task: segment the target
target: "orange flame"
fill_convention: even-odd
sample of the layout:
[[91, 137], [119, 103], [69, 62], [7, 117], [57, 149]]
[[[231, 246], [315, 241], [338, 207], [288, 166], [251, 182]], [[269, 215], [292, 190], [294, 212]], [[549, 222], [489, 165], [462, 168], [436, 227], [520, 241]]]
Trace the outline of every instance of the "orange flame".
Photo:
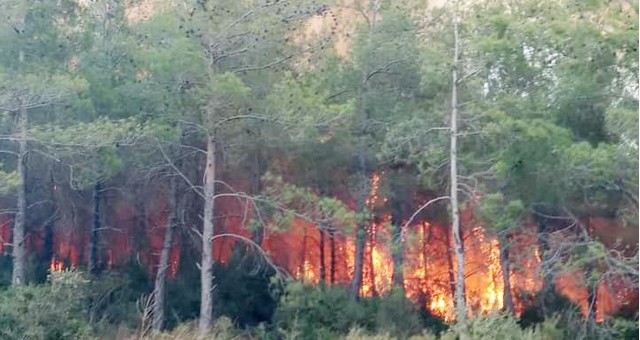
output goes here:
[[61, 260], [56, 256], [55, 256], [51, 258], [49, 267], [49, 271], [52, 272], [61, 272], [65, 270], [64, 262]]

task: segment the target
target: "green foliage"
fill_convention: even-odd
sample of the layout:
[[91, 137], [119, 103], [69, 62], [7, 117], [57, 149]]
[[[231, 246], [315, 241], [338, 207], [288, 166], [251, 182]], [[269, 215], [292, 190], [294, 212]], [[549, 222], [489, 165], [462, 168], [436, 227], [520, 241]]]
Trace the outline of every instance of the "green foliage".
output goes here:
[[346, 340], [391, 340], [395, 338], [386, 333], [384, 334], [371, 334], [367, 332], [360, 328], [352, 328], [349, 332], [344, 338]]
[[372, 330], [375, 327], [370, 299], [359, 302], [353, 301], [349, 296], [347, 289], [336, 287], [330, 287], [325, 290], [316, 286], [307, 286], [301, 283], [294, 282], [286, 286], [273, 320], [277, 327], [287, 331], [295, 331], [301, 336], [327, 338], [341, 334], [345, 334], [352, 328], [357, 326]]
[[[214, 321], [210, 330], [207, 334], [207, 338], [218, 340], [227, 340], [238, 339], [242, 334], [243, 338], [258, 339], [258, 337], [250, 337], [249, 335], [234, 327], [232, 320], [226, 317], [221, 317]], [[183, 340], [200, 339], [200, 338], [196, 323], [184, 323], [170, 331], [162, 333], [157, 333], [145, 338], [151, 340]]]
[[[236, 0], [162, 2], [149, 20], [129, 20], [123, 1], [97, 0], [88, 6], [72, 0], [6, 1], [0, 2], [0, 152], [0, 193], [4, 210], [15, 205], [12, 199], [20, 185], [35, 197], [33, 186], [50, 181], [41, 174], [50, 173], [60, 188], [86, 189], [89, 185], [122, 176], [112, 187], [150, 179], [149, 186], [161, 185], [167, 169], [163, 146], [180, 144], [197, 156], [205, 134], [215, 135], [222, 170], [221, 181], [246, 179], [236, 169], [249, 169], [259, 213], [251, 223], [257, 230], [267, 220], [276, 231], [286, 228], [295, 217], [348, 234], [388, 204], [382, 201], [353, 213], [348, 204], [368, 195], [367, 180], [372, 172], [403, 167], [420, 179], [401, 184], [415, 192], [439, 195], [448, 188], [448, 130], [452, 84], [452, 6], [427, 10], [414, 2], [372, 1], [355, 4], [356, 9], [327, 8], [311, 0], [284, 1]], [[621, 1], [530, 0], [522, 1], [478, 1], [458, 9], [462, 50], [458, 85], [460, 124], [458, 160], [462, 193], [482, 191], [478, 212], [483, 221], [500, 233], [517, 226], [522, 214], [537, 206], [614, 218], [637, 227], [638, 157], [638, 4]], [[216, 265], [215, 314], [223, 317], [214, 328], [214, 337], [258, 336], [391, 339], [413, 336], [434, 340], [433, 334], [420, 335], [428, 320], [397, 290], [387, 297], [352, 301], [344, 288], [309, 287], [294, 283], [286, 287], [273, 316], [277, 296], [269, 294], [267, 282], [273, 270], [256, 271], [260, 262], [238, 251], [226, 266]], [[0, 293], [0, 338], [88, 338], [87, 321], [99, 331], [116, 323], [131, 328], [139, 321], [133, 314], [135, 301], [150, 291], [148, 273], [134, 265], [86, 284], [72, 273], [54, 275], [46, 285], [10, 288]], [[521, 330], [510, 316], [494, 315], [473, 318], [465, 328], [454, 328], [442, 338], [457, 338], [463, 330], [478, 339], [502, 338], [527, 339], [622, 336], [637, 329], [637, 320], [609, 320], [602, 325], [584, 323], [576, 315]], [[180, 275], [168, 282], [167, 309], [171, 326], [197, 317], [199, 276], [192, 257], [183, 255]], [[584, 242], [568, 248], [551, 266], [556, 272], [601, 265], [611, 253], [601, 242]], [[307, 18], [334, 15], [342, 10], [358, 19], [336, 25], [330, 35], [348, 35], [348, 58], [339, 57], [328, 48], [334, 37], [318, 34], [302, 44]], [[26, 168], [31, 182], [22, 184], [16, 171], [16, 116], [23, 111], [28, 117]], [[54, 198], [61, 216], [82, 219], [72, 195], [61, 189]], [[32, 241], [37, 224], [32, 219], [47, 198], [28, 199], [27, 238]], [[260, 327], [251, 336], [232, 326], [252, 327], [270, 319], [282, 330], [280, 334]], [[168, 338], [195, 338], [195, 325], [179, 325]], [[0, 286], [8, 285], [9, 258], [0, 257]], [[380, 194], [394, 202], [402, 195], [383, 180]], [[179, 159], [199, 178], [199, 157], [184, 156]], [[591, 287], [603, 274], [591, 269], [586, 281]], [[442, 325], [428, 325], [435, 334]], [[554, 308], [570, 308], [556, 301]], [[392, 244], [393, 254], [402, 245]]]
[[11, 285], [12, 271], [12, 257], [5, 255], [0, 255], [0, 291]]
[[610, 322], [612, 323], [611, 327], [613, 330], [613, 334], [617, 337], [626, 339], [630, 340], [634, 339], [637, 340], [639, 337], [639, 332], [638, 315], [636, 314], [634, 318], [630, 319], [623, 318], [619, 317], [615, 318]]
[[287, 334], [295, 333], [304, 338], [335, 338], [339, 336], [348, 334], [352, 329], [356, 328], [366, 332], [386, 333], [393, 337], [406, 338], [412, 335], [421, 333], [424, 327], [424, 322], [414, 304], [406, 299], [401, 290], [396, 290], [388, 296], [380, 298], [364, 299], [357, 301], [350, 298], [348, 290], [343, 287], [327, 287], [309, 286], [294, 281], [286, 286], [275, 314], [273, 321], [281, 331]]
[[217, 99], [217, 101], [224, 102], [241, 102], [246, 99], [251, 90], [244, 83], [240, 77], [231, 72], [227, 72], [216, 76], [211, 81], [211, 88], [209, 89]]
[[16, 190], [20, 184], [20, 180], [17, 172], [13, 171], [11, 172], [7, 172], [2, 170], [2, 165], [0, 162], [0, 194], [6, 194], [12, 192]]
[[354, 114], [355, 104], [353, 100], [336, 103], [327, 102], [326, 98], [331, 96], [330, 89], [324, 88], [322, 83], [312, 76], [300, 77], [295, 77], [290, 73], [286, 73], [280, 82], [274, 88], [267, 99], [270, 111], [278, 114], [278, 120], [290, 127], [286, 130], [292, 137], [293, 141], [320, 140], [323, 133], [339, 129], [342, 124]]
[[339, 200], [334, 198], [319, 196], [315, 191], [286, 182], [280, 177], [267, 172], [263, 178], [265, 185], [264, 194], [268, 202], [266, 208], [273, 213], [271, 215], [273, 221], [272, 224], [276, 229], [282, 229], [290, 224], [293, 217], [300, 216], [319, 224], [331, 224], [336, 226], [348, 224], [356, 219], [356, 214], [347, 207], [346, 204]]
[[75, 339], [89, 339], [93, 338], [84, 307], [84, 300], [87, 295], [87, 281], [80, 272], [70, 271], [71, 272], [52, 273], [47, 284], [12, 287], [5, 291], [0, 292], [0, 336], [4, 339], [32, 339], [36, 340]]
[[558, 321], [554, 319], [548, 320], [543, 323], [531, 328], [523, 329], [518, 325], [515, 318], [509, 315], [493, 313], [488, 315], [483, 315], [475, 317], [467, 321], [466, 325], [456, 325], [442, 335], [441, 339], [456, 339], [461, 338], [461, 334], [464, 334], [466, 338], [481, 340], [490, 340], [502, 338], [506, 339], [523, 340], [551, 340], [564, 338], [564, 333], [558, 326]]
[[135, 328], [139, 322], [139, 317], [137, 307], [137, 303], [141, 297], [150, 293], [150, 287], [148, 273], [138, 264], [132, 261], [122, 268], [104, 273], [99, 278], [88, 283], [87, 306], [89, 318], [93, 327], [99, 331], [103, 331], [107, 330], [115, 325], [125, 326], [131, 328]]
[[33, 129], [30, 133], [46, 150], [57, 158], [65, 161], [71, 170], [72, 178], [72, 185], [79, 188], [87, 187], [97, 180], [109, 178], [123, 167], [124, 162], [119, 153], [119, 147], [133, 144], [136, 140], [149, 133], [147, 129], [138, 121], [134, 119], [126, 119], [114, 120], [107, 118], [99, 118], [90, 122], [81, 122], [71, 125], [43, 125]]
[[214, 306], [214, 315], [220, 317], [224, 316], [230, 318], [237, 325], [243, 328], [256, 326], [261, 323], [270, 321], [275, 310], [277, 301], [269, 289], [270, 278], [276, 274], [274, 269], [269, 266], [259, 255], [253, 254], [243, 246], [237, 245], [228, 262], [224, 264], [218, 263], [214, 265], [215, 288], [213, 292]]
[[505, 202], [504, 196], [500, 193], [486, 194], [480, 202], [480, 217], [486, 224], [484, 225], [493, 227], [496, 231], [501, 232], [517, 226], [518, 222], [523, 214], [524, 208], [523, 203], [519, 200], [513, 200]]
[[424, 324], [417, 306], [411, 301], [406, 298], [405, 293], [403, 289], [396, 288], [389, 294], [379, 300], [375, 317], [375, 328], [378, 333], [386, 332], [400, 338], [406, 338], [412, 335], [418, 334], [422, 331]]
[[190, 320], [197, 319], [199, 314], [200, 300], [200, 274], [192, 258], [189, 258], [181, 256], [179, 267], [180, 269], [177, 276], [167, 281], [166, 310], [167, 312], [166, 327], [170, 329]]

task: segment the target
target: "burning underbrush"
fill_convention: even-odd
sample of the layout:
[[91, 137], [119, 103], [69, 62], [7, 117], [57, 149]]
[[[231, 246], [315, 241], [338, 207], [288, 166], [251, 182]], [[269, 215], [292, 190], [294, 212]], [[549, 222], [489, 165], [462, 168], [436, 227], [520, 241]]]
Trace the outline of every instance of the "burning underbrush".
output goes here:
[[[463, 239], [465, 260], [465, 297], [470, 315], [488, 314], [505, 308], [505, 289], [509, 289], [515, 314], [520, 316], [528, 306], [536, 306], [538, 295], [543, 288], [541, 249], [535, 224], [529, 222], [509, 235], [509, 279], [511, 286], [505, 287], [501, 257], [501, 245], [495, 233], [474, 219], [473, 209], [468, 205], [462, 212]], [[265, 230], [261, 236], [261, 248], [272, 258], [274, 263], [303, 283], [349, 286], [354, 276], [356, 245], [355, 231], [342, 227], [319, 228], [307, 220], [294, 218], [285, 230], [275, 231]], [[417, 305], [445, 321], [454, 321], [453, 295], [456, 269], [449, 225], [417, 219], [401, 231], [403, 250], [403, 284], [406, 297]], [[105, 223], [116, 227], [101, 233], [101, 262], [104, 269], [123, 264], [133, 258], [153, 275], [158, 262], [167, 218], [165, 201], [158, 199], [145, 204], [145, 230], [136, 225], [136, 211], [124, 201], [115, 200]], [[579, 307], [584, 316], [594, 311], [599, 321], [623, 309], [637, 310], [637, 305], [632, 302], [638, 294], [618, 275], [603, 276], [595, 285], [595, 300], [588, 287], [584, 269], [555, 276], [555, 289]], [[369, 217], [365, 230], [362, 281], [359, 294], [366, 297], [383, 296], [391, 293], [394, 284], [393, 235], [390, 214], [380, 213]], [[62, 218], [55, 222], [49, 271], [54, 272], [81, 265], [87, 260], [87, 234], [71, 227], [74, 221]], [[239, 215], [235, 201], [222, 199], [216, 206], [218, 216], [217, 233], [234, 233], [249, 237], [253, 236], [246, 226], [246, 216]], [[237, 241], [226, 238], [214, 239], [214, 258], [223, 264], [227, 262]], [[368, 208], [387, 203], [387, 199], [379, 195], [380, 176], [375, 174], [367, 203]], [[178, 276], [181, 253], [180, 235], [171, 250], [169, 277]], [[43, 235], [36, 233], [27, 241], [33, 251], [43, 252]], [[0, 236], [8, 239], [9, 219], [0, 220]], [[88, 224], [89, 216], [74, 216]], [[563, 234], [559, 231], [554, 237], [561, 239]]]

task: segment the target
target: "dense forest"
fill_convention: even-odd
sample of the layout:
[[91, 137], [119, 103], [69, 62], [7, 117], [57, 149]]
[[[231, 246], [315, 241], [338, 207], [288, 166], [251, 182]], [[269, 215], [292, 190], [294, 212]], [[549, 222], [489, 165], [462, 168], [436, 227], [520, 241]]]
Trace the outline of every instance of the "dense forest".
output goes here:
[[392, 0], [33, 0], [0, 0], [0, 339], [609, 339], [638, 339], [638, 66], [638, 2], [621, 0]]

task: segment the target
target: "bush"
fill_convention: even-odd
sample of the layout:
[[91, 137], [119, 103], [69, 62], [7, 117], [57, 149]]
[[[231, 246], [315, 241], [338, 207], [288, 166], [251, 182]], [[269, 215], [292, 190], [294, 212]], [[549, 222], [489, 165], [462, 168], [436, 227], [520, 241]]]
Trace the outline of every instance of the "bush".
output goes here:
[[464, 326], [460, 325], [455, 325], [442, 335], [441, 339], [446, 340], [452, 340], [461, 338], [463, 333], [466, 334], [466, 339], [483, 340], [503, 339], [522, 340], [552, 340], [565, 338], [564, 333], [558, 328], [556, 319], [550, 319], [534, 327], [524, 329], [519, 326], [516, 319], [512, 315], [497, 313], [493, 313], [488, 315], [481, 315], [468, 320]]
[[270, 291], [270, 278], [276, 274], [274, 269], [265, 264], [261, 257], [247, 252], [243, 246], [237, 245], [227, 264], [215, 263], [213, 271], [215, 288], [213, 292], [214, 310], [214, 317], [230, 317], [239, 327], [253, 327], [263, 322], [267, 322], [271, 320], [277, 304], [277, 300]]
[[387, 333], [383, 334], [370, 334], [362, 329], [358, 328], [352, 328], [349, 332], [344, 339], [347, 340], [392, 340], [396, 339], [392, 337]]
[[297, 334], [304, 338], [334, 338], [339, 335], [347, 334], [351, 328], [359, 327], [372, 330], [375, 320], [370, 304], [366, 299], [358, 303], [350, 299], [347, 289], [340, 287], [329, 287], [324, 289], [319, 286], [304, 285], [299, 282], [294, 282], [287, 285], [274, 315], [274, 322], [280, 329], [282, 333], [289, 334], [289, 337], [294, 337], [293, 334]]
[[[242, 338], [243, 332], [235, 328], [232, 321], [229, 318], [223, 317], [214, 321], [210, 331], [206, 336], [205, 339], [223, 340], [253, 338], [248, 336]], [[200, 339], [198, 332], [198, 327], [197, 322], [191, 322], [185, 323], [179, 325], [172, 330], [167, 332], [155, 334], [147, 338], [150, 340], [189, 340]]]
[[604, 322], [597, 322], [593, 319], [587, 320], [579, 310], [575, 309], [569, 309], [558, 315], [559, 322], [563, 325], [564, 338], [575, 338], [587, 340], [630, 339], [638, 339], [638, 321], [637, 316], [634, 318], [625, 318], [614, 316], [605, 318]]
[[401, 289], [394, 289], [391, 294], [379, 300], [376, 312], [376, 331], [383, 333], [387, 332], [395, 336], [403, 338], [420, 333], [424, 329], [424, 324], [417, 306], [405, 297], [405, 292]]
[[49, 275], [48, 284], [12, 287], [0, 293], [0, 339], [23, 339], [46, 340], [69, 339], [92, 339], [92, 332], [85, 315], [84, 305], [86, 294], [87, 281], [80, 272], [68, 271]]
[[123, 324], [128, 327], [135, 328], [139, 322], [139, 316], [137, 308], [137, 302], [142, 296], [149, 295], [150, 291], [149, 279], [143, 268], [135, 262], [132, 262], [122, 268], [102, 273], [99, 278], [90, 282], [88, 286], [88, 291], [87, 302], [89, 319], [94, 327], [106, 327], [111, 328], [115, 325], [119, 325]]
[[13, 265], [11, 256], [5, 255], [0, 255], [0, 290], [8, 287], [11, 285], [12, 273]]
[[274, 323], [280, 328], [281, 332], [290, 335], [295, 334], [302, 338], [336, 338], [356, 331], [361, 333], [352, 333], [353, 338], [363, 332], [386, 334], [391, 337], [407, 338], [412, 335], [419, 334], [424, 328], [424, 321], [417, 307], [410, 301], [406, 299], [402, 290], [397, 290], [382, 298], [362, 299], [358, 301], [351, 299], [347, 289], [343, 287], [325, 287], [304, 285], [298, 282], [294, 282], [287, 285], [274, 316]]
[[[212, 293], [214, 318], [228, 317], [240, 328], [253, 327], [271, 320], [277, 304], [277, 298], [270, 292], [270, 278], [276, 273], [271, 267], [265, 266], [261, 258], [246, 251], [243, 246], [237, 246], [226, 264], [216, 262], [213, 268], [214, 284], [215, 288]], [[200, 272], [192, 260], [185, 257], [185, 261], [180, 263], [180, 271], [177, 277], [168, 280], [166, 301], [167, 317], [166, 324], [167, 328], [172, 328], [183, 322], [199, 318], [200, 298]]]
[[166, 285], [166, 303], [165, 324], [166, 328], [173, 328], [186, 321], [197, 319], [199, 315], [200, 301], [200, 272], [195, 263], [192, 259], [185, 256], [180, 256], [179, 270], [176, 277], [168, 279]]

